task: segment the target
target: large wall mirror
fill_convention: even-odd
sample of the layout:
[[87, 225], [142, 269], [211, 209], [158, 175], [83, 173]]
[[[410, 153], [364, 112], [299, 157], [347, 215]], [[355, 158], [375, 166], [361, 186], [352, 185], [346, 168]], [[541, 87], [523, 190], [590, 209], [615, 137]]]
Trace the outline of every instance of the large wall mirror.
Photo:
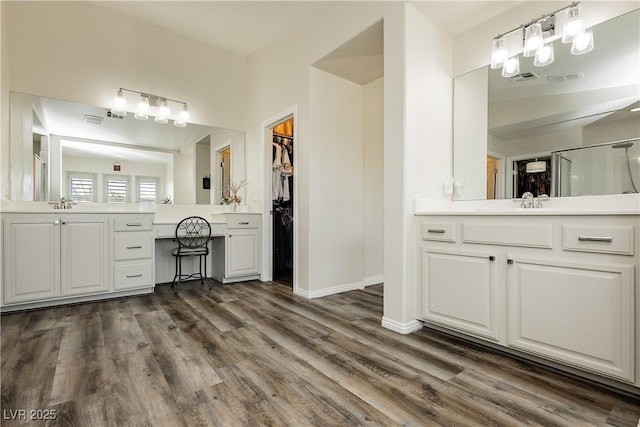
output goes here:
[[185, 128], [156, 123], [152, 120], [135, 120], [133, 114], [119, 115], [107, 108], [91, 106], [26, 94], [10, 92], [11, 120], [11, 200], [32, 201], [55, 201], [63, 197], [79, 202], [118, 203], [149, 203], [216, 204], [220, 203], [224, 188], [231, 181], [240, 182], [245, 176], [244, 132], [189, 123]]
[[554, 40], [555, 62], [545, 67], [534, 67], [533, 57], [525, 58], [520, 55], [520, 74], [512, 78], [502, 77], [500, 69], [483, 68], [455, 78], [454, 83], [454, 175], [460, 191], [453, 197], [457, 200], [466, 200], [520, 197], [524, 191], [532, 191], [534, 195], [569, 196], [630, 193], [640, 190], [640, 126], [640, 111], [631, 112], [640, 106], [640, 10], [635, 10], [593, 27], [595, 49], [583, 55], [570, 55], [571, 45]]

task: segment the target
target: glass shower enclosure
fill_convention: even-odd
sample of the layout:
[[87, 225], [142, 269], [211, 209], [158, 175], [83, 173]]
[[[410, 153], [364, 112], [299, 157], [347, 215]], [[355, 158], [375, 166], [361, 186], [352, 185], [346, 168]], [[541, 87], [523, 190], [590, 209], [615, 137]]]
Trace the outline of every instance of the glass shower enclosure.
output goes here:
[[640, 138], [629, 139], [562, 150], [552, 152], [552, 196], [558, 197], [615, 194], [638, 193], [640, 186]]

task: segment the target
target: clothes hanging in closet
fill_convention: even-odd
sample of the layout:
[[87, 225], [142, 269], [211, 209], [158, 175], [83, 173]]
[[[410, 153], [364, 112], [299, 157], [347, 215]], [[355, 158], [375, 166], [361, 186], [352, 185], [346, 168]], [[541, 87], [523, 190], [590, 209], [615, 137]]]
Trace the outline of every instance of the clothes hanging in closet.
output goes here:
[[288, 138], [282, 137], [274, 136], [273, 141], [272, 187], [272, 200], [285, 202], [291, 200], [291, 183], [289, 179], [293, 174], [293, 167], [290, 158], [291, 143]]

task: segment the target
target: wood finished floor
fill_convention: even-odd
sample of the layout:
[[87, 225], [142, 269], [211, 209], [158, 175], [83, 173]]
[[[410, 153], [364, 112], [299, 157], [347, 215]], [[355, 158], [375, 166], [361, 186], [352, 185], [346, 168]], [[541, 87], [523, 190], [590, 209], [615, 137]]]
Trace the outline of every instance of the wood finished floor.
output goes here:
[[[185, 284], [177, 298], [167, 286], [159, 286], [155, 295], [3, 315], [1, 319], [1, 400], [4, 426], [25, 425], [106, 426], [396, 426], [536, 425], [545, 426], [637, 426], [640, 415], [640, 401], [427, 329], [405, 336], [381, 328], [382, 285], [308, 301], [292, 294], [291, 288], [271, 283], [249, 282], [229, 285], [216, 284], [210, 291], [195, 284]], [[11, 421], [10, 411], [56, 409], [56, 421]]]

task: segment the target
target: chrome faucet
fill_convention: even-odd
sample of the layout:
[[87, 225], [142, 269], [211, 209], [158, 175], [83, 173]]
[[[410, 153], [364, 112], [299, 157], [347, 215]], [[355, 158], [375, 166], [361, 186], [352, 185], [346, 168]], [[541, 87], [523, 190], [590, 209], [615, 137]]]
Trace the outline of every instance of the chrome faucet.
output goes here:
[[534, 206], [534, 198], [532, 193], [530, 192], [526, 192], [522, 194], [521, 208], [533, 208]]
[[53, 202], [54, 204], [54, 209], [70, 209], [72, 208], [70, 200], [67, 200], [63, 195], [60, 200], [59, 202]]

